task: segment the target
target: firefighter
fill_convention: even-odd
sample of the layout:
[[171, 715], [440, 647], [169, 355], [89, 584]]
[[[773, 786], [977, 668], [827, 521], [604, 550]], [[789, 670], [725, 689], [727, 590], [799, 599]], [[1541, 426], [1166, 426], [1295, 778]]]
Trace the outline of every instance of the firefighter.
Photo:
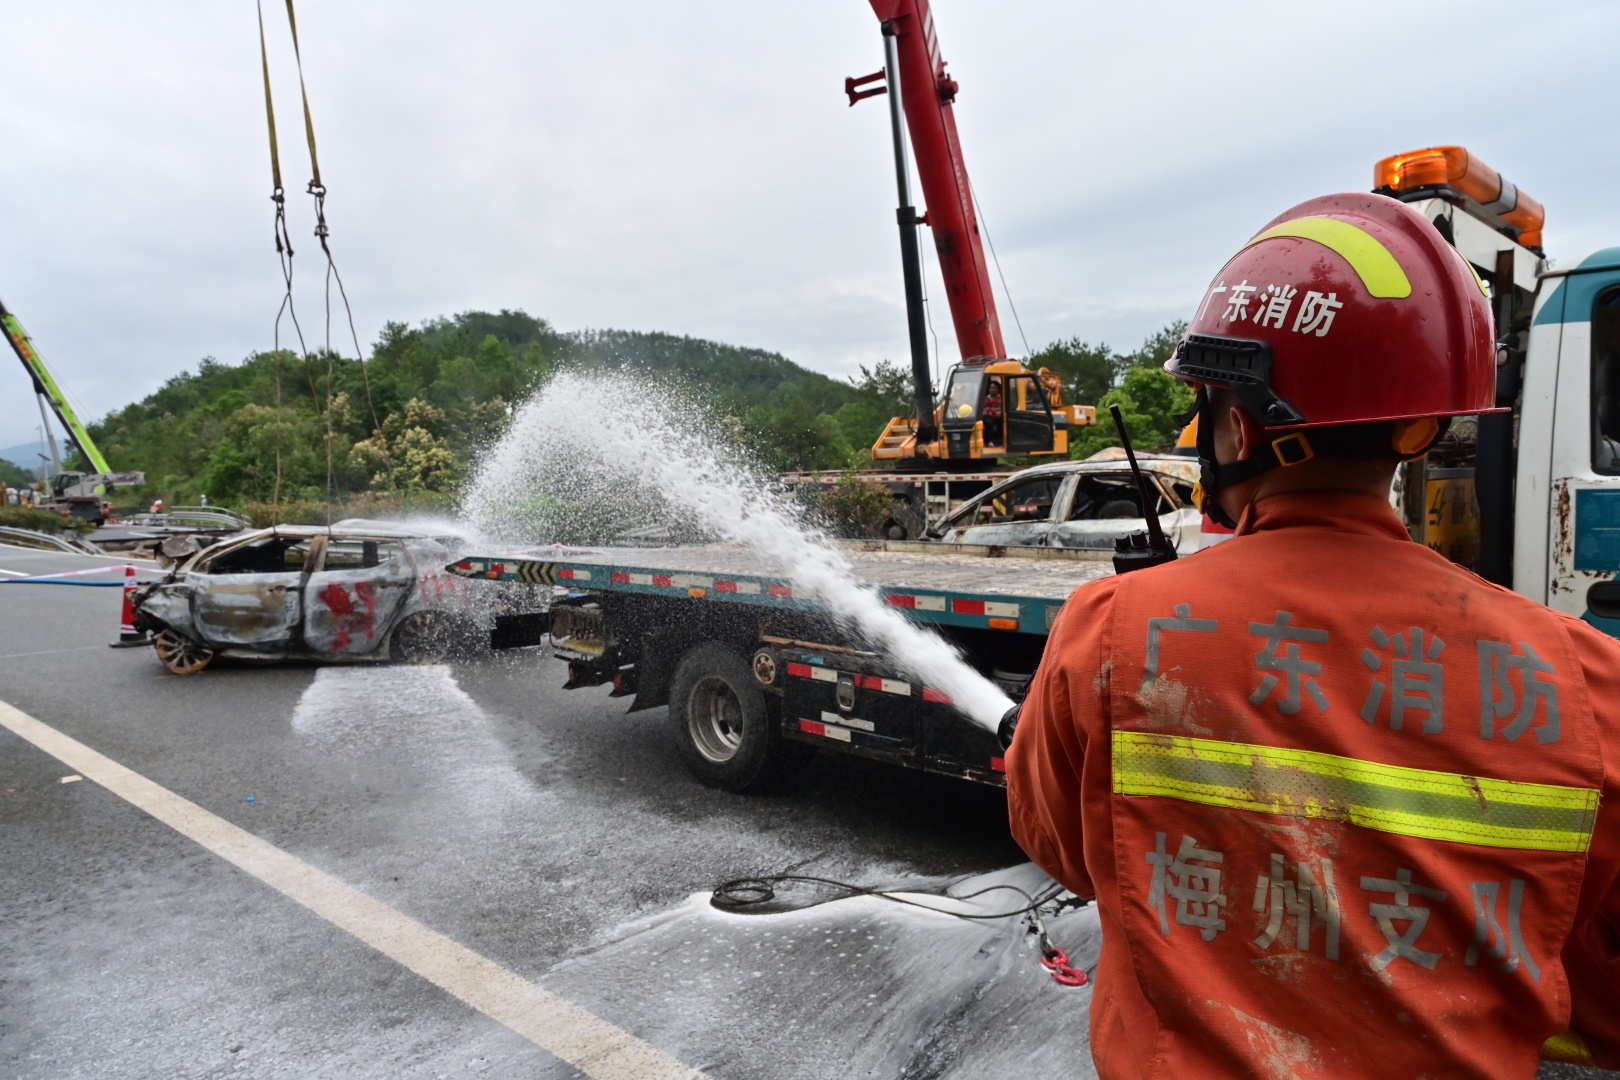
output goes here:
[[1620, 815], [1599, 793], [1619, 794], [1620, 672], [1620, 644], [1589, 625], [1490, 584], [1410, 540], [1387, 498], [1397, 464], [1425, 453], [1454, 418], [1494, 407], [1494, 333], [1485, 287], [1421, 214], [1383, 196], [1344, 193], [1308, 201], [1275, 218], [1217, 273], [1167, 370], [1196, 387], [1203, 510], [1236, 531], [1232, 540], [1176, 562], [1087, 584], [1073, 594], [1057, 621], [1006, 760], [1013, 833], [1029, 855], [1069, 889], [1097, 901], [1103, 933], [1089, 1032], [1100, 1077], [1533, 1077], [1539, 1056], [1620, 1067]]

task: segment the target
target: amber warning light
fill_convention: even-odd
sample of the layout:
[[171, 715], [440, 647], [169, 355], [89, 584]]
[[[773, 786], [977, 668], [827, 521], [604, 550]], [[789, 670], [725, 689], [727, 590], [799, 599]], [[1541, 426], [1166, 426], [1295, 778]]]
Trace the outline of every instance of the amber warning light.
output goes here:
[[1502, 218], [1518, 232], [1518, 241], [1528, 247], [1541, 248], [1545, 212], [1543, 206], [1462, 146], [1437, 146], [1385, 157], [1374, 166], [1374, 191], [1394, 193], [1441, 185], [1448, 186]]

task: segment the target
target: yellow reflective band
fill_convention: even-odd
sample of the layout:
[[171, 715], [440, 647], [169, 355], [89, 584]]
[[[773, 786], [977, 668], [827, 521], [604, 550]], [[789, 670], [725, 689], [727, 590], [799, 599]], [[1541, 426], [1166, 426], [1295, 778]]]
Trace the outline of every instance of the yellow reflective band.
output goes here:
[[1189, 802], [1278, 815], [1336, 820], [1389, 833], [1502, 848], [1583, 852], [1589, 848], [1600, 793], [1595, 789], [1525, 783], [1380, 764], [1336, 755], [1258, 745], [1118, 730], [1113, 732], [1113, 791], [1122, 795], [1167, 797]]
[[1573, 1030], [1568, 1030], [1550, 1038], [1543, 1044], [1540, 1055], [1543, 1060], [1589, 1066], [1596, 1065], [1594, 1056], [1582, 1037]]
[[1412, 286], [1398, 261], [1382, 243], [1364, 230], [1341, 220], [1325, 217], [1303, 217], [1276, 225], [1255, 236], [1245, 247], [1273, 238], [1292, 237], [1310, 240], [1324, 245], [1344, 258], [1356, 272], [1371, 296], [1377, 298], [1404, 298], [1411, 295]]

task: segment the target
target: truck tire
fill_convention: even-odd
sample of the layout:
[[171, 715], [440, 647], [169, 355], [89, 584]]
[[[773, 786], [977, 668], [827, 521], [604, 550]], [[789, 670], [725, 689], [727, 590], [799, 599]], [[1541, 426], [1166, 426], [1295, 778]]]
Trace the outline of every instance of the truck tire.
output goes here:
[[731, 648], [705, 643], [692, 648], [681, 658], [672, 677], [669, 714], [679, 753], [689, 770], [705, 785], [739, 793], [756, 788], [771, 780], [783, 760], [783, 744], [771, 714], [769, 703], [745, 657]]

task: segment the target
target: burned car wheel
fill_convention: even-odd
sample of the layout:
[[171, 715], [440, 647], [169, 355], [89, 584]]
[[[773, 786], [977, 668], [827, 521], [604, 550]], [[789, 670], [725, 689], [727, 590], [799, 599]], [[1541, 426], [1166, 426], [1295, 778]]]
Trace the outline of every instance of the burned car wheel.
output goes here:
[[400, 662], [422, 665], [439, 663], [448, 655], [453, 642], [452, 627], [447, 619], [437, 612], [419, 611], [406, 617], [393, 629], [390, 645], [390, 658]]
[[165, 627], [153, 637], [154, 650], [161, 661], [170, 672], [179, 675], [194, 674], [204, 669], [214, 657], [214, 651], [189, 638]]
[[687, 652], [674, 671], [670, 696], [670, 717], [678, 749], [689, 770], [704, 784], [736, 792], [748, 791], [770, 780], [783, 759], [782, 742], [772, 718], [769, 699], [759, 687], [747, 660], [731, 650], [715, 645], [700, 645]]

